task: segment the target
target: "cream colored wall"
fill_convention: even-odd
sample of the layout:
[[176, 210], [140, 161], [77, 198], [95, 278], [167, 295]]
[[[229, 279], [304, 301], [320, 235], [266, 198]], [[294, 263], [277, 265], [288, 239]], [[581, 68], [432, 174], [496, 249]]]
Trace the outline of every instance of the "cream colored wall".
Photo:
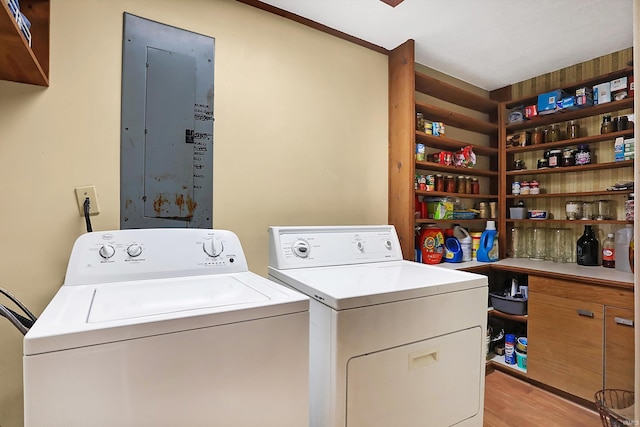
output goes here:
[[[61, 285], [73, 240], [86, 231], [75, 202], [74, 187], [95, 184], [102, 213], [93, 219], [94, 230], [119, 229], [119, 146], [122, 15], [125, 11], [145, 18], [215, 37], [214, 227], [237, 231], [254, 272], [267, 274], [267, 229], [268, 225], [387, 223], [387, 127], [388, 105], [386, 56], [231, 0], [66, 0], [51, 2], [51, 67], [49, 88], [0, 81], [0, 193], [4, 198], [0, 224], [0, 285], [10, 290], [38, 314]], [[0, 323], [0, 426], [8, 427], [22, 426], [22, 336], [3, 319]]]

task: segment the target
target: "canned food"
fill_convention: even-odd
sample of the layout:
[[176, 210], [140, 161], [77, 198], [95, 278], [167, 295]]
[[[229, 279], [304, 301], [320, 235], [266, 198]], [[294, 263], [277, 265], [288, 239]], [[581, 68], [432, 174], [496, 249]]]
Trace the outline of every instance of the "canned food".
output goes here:
[[520, 182], [516, 181], [512, 183], [512, 195], [520, 195], [521, 193], [521, 189]]

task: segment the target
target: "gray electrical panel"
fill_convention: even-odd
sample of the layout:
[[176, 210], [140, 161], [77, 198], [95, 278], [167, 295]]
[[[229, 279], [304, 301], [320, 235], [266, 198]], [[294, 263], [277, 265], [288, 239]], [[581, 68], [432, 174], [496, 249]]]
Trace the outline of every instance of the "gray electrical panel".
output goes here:
[[124, 17], [121, 128], [121, 181], [120, 190], [121, 206], [120, 229], [178, 227], [213, 228], [213, 101], [214, 39], [206, 36], [162, 24], [125, 13]]

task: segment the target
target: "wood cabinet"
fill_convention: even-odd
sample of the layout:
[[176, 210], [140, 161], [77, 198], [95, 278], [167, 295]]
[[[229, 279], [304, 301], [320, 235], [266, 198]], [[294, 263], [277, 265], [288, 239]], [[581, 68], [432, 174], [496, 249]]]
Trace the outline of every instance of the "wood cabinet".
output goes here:
[[21, 10], [31, 23], [32, 46], [30, 47], [15, 21], [5, 0], [2, 0], [0, 10], [0, 80], [6, 80], [43, 86], [49, 86], [49, 34], [50, 0], [20, 0]]
[[634, 348], [633, 329], [614, 328], [609, 322], [615, 323], [615, 317], [633, 318], [633, 293], [629, 290], [588, 284], [565, 280], [529, 275], [528, 326], [528, 374], [530, 378], [589, 401], [593, 401], [594, 393], [603, 388], [615, 384], [633, 391], [633, 368]]
[[628, 390], [634, 390], [634, 354], [633, 350], [634, 334], [634, 311], [631, 309], [627, 309], [610, 306], [605, 306], [605, 344], [604, 355], [605, 359], [604, 374], [604, 388], [610, 388]]
[[[389, 56], [389, 98], [390, 102], [389, 127], [389, 223], [395, 225], [401, 244], [404, 259], [414, 260], [414, 245], [415, 227], [425, 223], [437, 223], [446, 228], [454, 222], [481, 232], [485, 227], [486, 219], [460, 219], [436, 220], [415, 216], [415, 197], [457, 197], [468, 207], [472, 207], [480, 201], [497, 201], [499, 189], [498, 156], [498, 128], [499, 103], [417, 71], [414, 59], [414, 41], [410, 40], [391, 52]], [[480, 184], [480, 194], [466, 194], [446, 192], [417, 190], [414, 185], [416, 175], [439, 174], [445, 175], [478, 177]], [[416, 144], [424, 144], [428, 154], [442, 150], [453, 153], [469, 145], [479, 159], [477, 167], [467, 168], [416, 160]], [[416, 112], [421, 112], [426, 120], [443, 122], [447, 130], [445, 136], [434, 136], [416, 129]], [[483, 141], [474, 142], [478, 134]]]

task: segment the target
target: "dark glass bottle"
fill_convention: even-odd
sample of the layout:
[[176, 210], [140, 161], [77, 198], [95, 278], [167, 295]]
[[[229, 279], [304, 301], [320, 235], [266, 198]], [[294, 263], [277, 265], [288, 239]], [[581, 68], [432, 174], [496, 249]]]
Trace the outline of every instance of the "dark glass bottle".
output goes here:
[[577, 242], [577, 264], [587, 266], [598, 266], [598, 258], [600, 251], [599, 242], [594, 233], [591, 225], [585, 225], [584, 232]]

